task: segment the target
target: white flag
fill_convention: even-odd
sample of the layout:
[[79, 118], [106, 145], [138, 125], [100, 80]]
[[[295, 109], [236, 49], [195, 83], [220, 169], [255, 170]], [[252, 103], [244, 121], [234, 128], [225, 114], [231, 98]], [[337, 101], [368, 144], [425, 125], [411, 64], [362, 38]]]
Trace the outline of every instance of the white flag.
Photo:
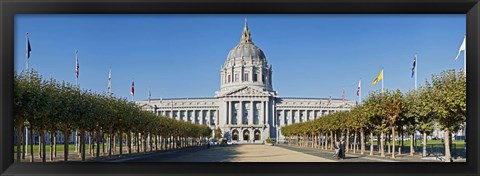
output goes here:
[[361, 88], [361, 79], [358, 84], [357, 91], [357, 96], [361, 95], [360, 94]]
[[108, 85], [108, 93], [111, 94], [111, 67], [109, 70]]
[[457, 60], [459, 56], [462, 51], [466, 51], [466, 36], [464, 36], [464, 39], [459, 49], [459, 51], [455, 59], [455, 62]]

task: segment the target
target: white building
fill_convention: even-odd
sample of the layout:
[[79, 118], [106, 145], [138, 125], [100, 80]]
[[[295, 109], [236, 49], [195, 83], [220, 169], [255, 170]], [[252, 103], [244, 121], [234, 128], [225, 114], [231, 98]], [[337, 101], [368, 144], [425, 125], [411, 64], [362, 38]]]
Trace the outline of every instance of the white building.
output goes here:
[[248, 27], [246, 20], [241, 38], [240, 43], [229, 51], [227, 58], [220, 71], [221, 76], [220, 85], [220, 90], [215, 92], [215, 96], [211, 98], [168, 98], [139, 101], [135, 102], [145, 110], [152, 111], [159, 115], [165, 116], [179, 120], [188, 121], [192, 123], [209, 125], [214, 131], [218, 126], [222, 131], [224, 137], [240, 142], [262, 142], [268, 138], [277, 138], [281, 142], [284, 138], [281, 134], [280, 129], [286, 125], [313, 120], [327, 114], [339, 111], [345, 111], [350, 110], [354, 107], [356, 102], [347, 100], [326, 98], [291, 98], [279, 97], [272, 87], [272, 65], [269, 65], [264, 52], [253, 43]]

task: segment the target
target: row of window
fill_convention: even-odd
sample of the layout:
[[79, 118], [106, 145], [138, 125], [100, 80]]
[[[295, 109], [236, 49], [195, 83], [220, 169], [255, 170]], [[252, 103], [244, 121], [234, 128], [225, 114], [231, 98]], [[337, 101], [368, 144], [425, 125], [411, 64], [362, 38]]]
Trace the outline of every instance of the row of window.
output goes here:
[[[248, 73], [244, 73], [243, 79], [242, 81], [244, 82], [249, 81], [249, 75]], [[231, 75], [227, 75], [227, 80], [224, 81], [224, 83], [230, 83], [232, 82]], [[258, 76], [255, 72], [253, 75], [253, 80], [251, 81], [256, 82], [258, 81]], [[239, 78], [238, 74], [235, 74], [234, 77], [233, 81], [235, 82], [239, 82]], [[262, 82], [265, 82], [265, 80], [263, 76], [262, 78]]]

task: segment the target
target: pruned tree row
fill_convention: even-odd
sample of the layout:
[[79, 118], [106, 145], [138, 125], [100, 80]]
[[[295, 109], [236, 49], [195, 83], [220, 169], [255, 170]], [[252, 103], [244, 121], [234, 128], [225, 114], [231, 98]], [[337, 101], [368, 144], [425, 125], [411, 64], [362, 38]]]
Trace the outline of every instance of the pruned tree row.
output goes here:
[[[23, 152], [25, 137], [28, 137], [31, 144], [29, 150], [32, 162], [34, 161], [33, 138], [34, 133], [39, 135], [40, 151], [39, 155], [45, 163], [46, 159], [46, 135], [50, 135], [50, 154], [49, 159], [53, 160], [56, 156], [56, 134], [62, 134], [64, 138], [64, 161], [68, 161], [69, 151], [68, 147], [71, 134], [77, 131], [80, 141], [80, 149], [78, 153], [83, 161], [85, 161], [88, 146], [88, 153], [94, 157], [130, 154], [135, 150], [136, 153], [161, 150], [168, 150], [186, 147], [204, 145], [205, 139], [211, 136], [211, 131], [208, 126], [192, 124], [188, 122], [174, 120], [166, 117], [158, 116], [151, 112], [141, 110], [135, 103], [104, 94], [100, 94], [87, 90], [81, 90], [72, 84], [58, 81], [52, 78], [48, 80], [44, 79], [33, 70], [28, 73], [15, 74], [14, 83], [14, 120], [17, 139], [17, 161], [21, 162], [21, 157], [26, 157]], [[26, 136], [25, 127], [34, 132]], [[114, 145], [119, 144], [119, 149]]]
[[[433, 123], [438, 124], [445, 134], [445, 159], [447, 162], [451, 161], [451, 156], [450, 149], [452, 132], [458, 131], [466, 121], [466, 78], [463, 71], [446, 70], [439, 75], [433, 75], [430, 82], [426, 81], [425, 84], [418, 89], [403, 93], [398, 90], [393, 91], [391, 90], [370, 92], [369, 96], [359, 105], [351, 111], [339, 112], [329, 114], [308, 122], [293, 124], [281, 128], [282, 134], [288, 138], [289, 144], [322, 149], [333, 149], [334, 143], [342, 137], [349, 139], [353, 138], [353, 145], [349, 144], [350, 140], [346, 140], [347, 147], [346, 151], [365, 153], [367, 140], [369, 140], [370, 148], [369, 155], [373, 155], [374, 151], [374, 140], [378, 141], [379, 145], [377, 149], [381, 156], [385, 156], [385, 147], [392, 158], [395, 158], [396, 148], [396, 139], [406, 134], [410, 136], [410, 141], [414, 138], [415, 131], [421, 132], [423, 137], [423, 149], [422, 156], [426, 156], [427, 135], [433, 131]], [[410, 155], [414, 154], [413, 142], [410, 143]], [[388, 142], [384, 141], [386, 139], [390, 140]], [[387, 148], [383, 145], [387, 143]]]

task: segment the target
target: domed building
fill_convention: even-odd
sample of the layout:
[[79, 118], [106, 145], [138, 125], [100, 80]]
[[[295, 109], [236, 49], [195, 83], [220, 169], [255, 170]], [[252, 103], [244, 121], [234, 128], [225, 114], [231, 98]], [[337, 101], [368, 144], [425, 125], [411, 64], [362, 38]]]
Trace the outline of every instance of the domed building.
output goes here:
[[242, 143], [261, 143], [268, 138], [276, 138], [281, 143], [285, 138], [282, 136], [280, 131], [283, 126], [295, 123], [299, 123], [316, 119], [333, 112], [350, 110], [355, 106], [355, 102], [336, 98], [296, 98], [279, 97], [272, 87], [272, 65], [268, 64], [267, 58], [264, 52], [257, 46], [253, 43], [251, 34], [248, 28], [246, 19], [240, 42], [228, 52], [227, 58], [220, 71], [221, 79], [220, 90], [215, 92], [215, 96], [211, 98], [167, 98], [138, 101], [136, 102], [145, 110], [152, 111], [160, 115], [197, 124], [204, 124], [209, 126], [213, 130], [220, 128], [221, 132], [225, 138]]

